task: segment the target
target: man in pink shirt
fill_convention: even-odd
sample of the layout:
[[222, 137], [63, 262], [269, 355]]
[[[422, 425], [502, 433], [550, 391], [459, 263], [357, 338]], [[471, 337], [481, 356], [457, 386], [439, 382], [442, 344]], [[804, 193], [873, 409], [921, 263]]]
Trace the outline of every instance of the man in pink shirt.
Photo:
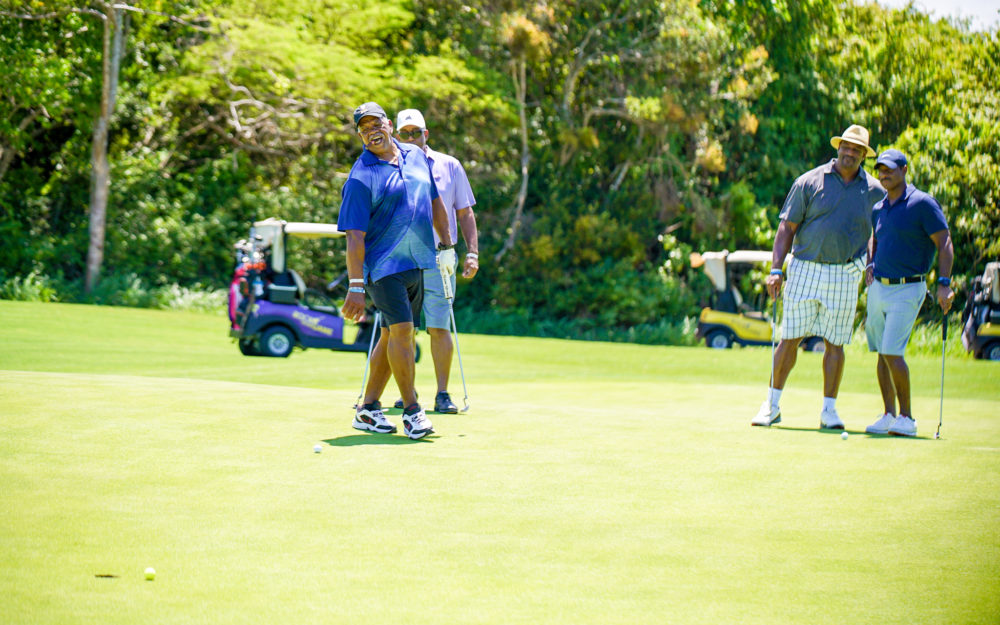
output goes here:
[[[465, 170], [459, 161], [451, 156], [431, 149], [428, 145], [429, 132], [422, 113], [414, 108], [398, 112], [395, 128], [398, 139], [402, 142], [414, 144], [422, 149], [430, 162], [435, 184], [447, 210], [451, 240], [457, 242], [457, 227], [460, 223], [467, 250], [462, 269], [463, 278], [473, 278], [478, 270], [478, 234], [473, 207], [475, 200]], [[431, 351], [435, 369], [437, 388], [434, 412], [453, 414], [459, 411], [447, 391], [454, 348], [450, 330], [450, 308], [445, 296], [442, 274], [437, 269], [424, 271], [424, 290], [423, 311], [426, 327], [431, 340]], [[455, 294], [455, 270], [448, 278], [451, 282], [451, 292]]]

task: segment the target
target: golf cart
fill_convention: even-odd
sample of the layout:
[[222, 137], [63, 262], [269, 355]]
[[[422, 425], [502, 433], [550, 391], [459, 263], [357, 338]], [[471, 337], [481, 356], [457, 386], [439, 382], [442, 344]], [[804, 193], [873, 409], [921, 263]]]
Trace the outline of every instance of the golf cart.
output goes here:
[[[772, 251], [737, 250], [733, 252], [723, 251], [692, 253], [689, 258], [693, 268], [702, 267], [714, 288], [708, 307], [702, 308], [695, 338], [704, 338], [707, 347], [717, 349], [731, 348], [734, 343], [744, 346], [751, 345], [770, 345], [772, 340], [771, 320], [764, 314], [766, 294], [759, 294], [753, 303], [746, 302], [738, 287], [741, 278], [756, 264], [771, 263]], [[803, 339], [801, 345], [805, 351], [821, 352], [825, 349], [822, 337], [810, 336]]]
[[[332, 224], [289, 222], [270, 218], [253, 223], [248, 239], [236, 243], [236, 267], [229, 291], [230, 336], [235, 339], [242, 354], [249, 356], [288, 357], [295, 346], [367, 353], [373, 329], [372, 316], [368, 313], [359, 325], [359, 330], [353, 342], [344, 342], [344, 320], [334, 299], [326, 293], [306, 287], [300, 275], [286, 265], [287, 237], [310, 238], [339, 238], [345, 236]], [[326, 287], [330, 290], [343, 289], [346, 273]]]
[[1000, 361], [1000, 262], [991, 262], [986, 265], [984, 273], [974, 279], [962, 316], [963, 325], [962, 342], [967, 351], [972, 351], [977, 359]]

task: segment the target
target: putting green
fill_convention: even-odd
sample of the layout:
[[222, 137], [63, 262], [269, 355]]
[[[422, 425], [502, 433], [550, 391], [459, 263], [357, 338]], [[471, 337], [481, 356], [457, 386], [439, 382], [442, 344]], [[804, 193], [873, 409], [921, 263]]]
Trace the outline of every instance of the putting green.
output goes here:
[[[363, 367], [364, 355], [308, 350], [283, 359], [244, 358], [226, 337], [224, 316], [64, 305], [0, 302], [0, 480], [4, 494], [0, 521], [0, 623], [569, 623], [995, 623], [1000, 610], [1000, 400], [997, 363], [948, 359], [943, 438], [932, 440], [938, 413], [941, 358], [910, 358], [921, 438], [910, 440], [862, 434], [880, 408], [872, 356], [850, 354], [838, 407], [852, 435], [817, 431], [821, 356], [802, 353], [783, 398], [783, 424], [769, 429], [748, 427], [767, 386], [769, 349], [706, 350], [463, 335], [460, 343], [473, 408], [465, 415], [430, 415], [438, 433], [422, 441], [359, 432], [349, 427]], [[431, 396], [429, 358], [418, 365], [418, 388]], [[461, 405], [461, 381], [455, 364], [451, 391]], [[144, 581], [143, 570], [152, 566], [156, 581]]]

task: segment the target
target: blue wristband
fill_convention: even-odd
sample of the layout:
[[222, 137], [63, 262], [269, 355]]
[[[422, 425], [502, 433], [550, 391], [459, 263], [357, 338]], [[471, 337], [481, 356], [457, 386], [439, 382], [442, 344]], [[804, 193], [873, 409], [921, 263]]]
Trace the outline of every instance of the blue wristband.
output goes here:
[[940, 277], [936, 280], [939, 285], [949, 287], [951, 283], [951, 281], [950, 277]]
[[350, 287], [348, 290], [349, 293], [359, 293], [363, 294], [365, 293], [365, 289], [361, 287]]
[[783, 277], [783, 270], [781, 269], [771, 269], [770, 274], [771, 275], [782, 275]]

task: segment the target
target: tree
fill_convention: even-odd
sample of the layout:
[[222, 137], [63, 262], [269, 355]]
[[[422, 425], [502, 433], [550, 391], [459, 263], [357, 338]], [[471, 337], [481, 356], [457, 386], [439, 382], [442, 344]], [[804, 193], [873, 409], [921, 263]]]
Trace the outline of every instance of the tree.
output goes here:
[[103, 31], [101, 90], [98, 112], [93, 122], [91, 158], [91, 181], [89, 215], [89, 240], [86, 263], [85, 292], [92, 292], [98, 281], [103, 260], [108, 198], [111, 175], [108, 154], [108, 139], [111, 120], [115, 108], [124, 44], [124, 33], [127, 23], [126, 12], [156, 15], [179, 21], [184, 21], [177, 17], [160, 12], [144, 10], [130, 5], [102, 0], [91, 0], [88, 7], [67, 6], [62, 2], [54, 2], [55, 9], [44, 13], [1, 11], [0, 15], [25, 20], [60, 19], [71, 13], [95, 17], [102, 21]]

